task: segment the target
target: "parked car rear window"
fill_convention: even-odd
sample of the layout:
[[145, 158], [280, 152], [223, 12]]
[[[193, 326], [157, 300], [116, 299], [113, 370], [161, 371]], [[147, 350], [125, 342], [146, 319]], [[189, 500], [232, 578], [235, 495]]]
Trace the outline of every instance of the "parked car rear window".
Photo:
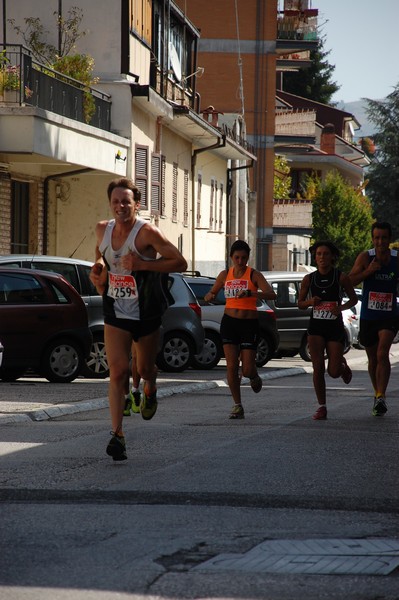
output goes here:
[[275, 306], [283, 308], [296, 306], [298, 301], [299, 289], [298, 282], [290, 281], [284, 281], [280, 282], [272, 282], [273, 291], [276, 293]]
[[69, 303], [70, 301], [58, 287], [55, 283], [49, 281], [48, 283], [52, 290], [56, 299], [56, 303], [65, 304]]
[[25, 304], [42, 303], [46, 302], [45, 292], [36, 278], [32, 276], [23, 274], [18, 274], [18, 275], [2, 273], [0, 276], [0, 302], [3, 304]]
[[[204, 297], [210, 290], [213, 284], [209, 283], [194, 282], [190, 282], [190, 286], [194, 292], [200, 304], [204, 302]], [[212, 302], [214, 304], [225, 304], [225, 300], [224, 289], [222, 288], [218, 293], [216, 297]]]

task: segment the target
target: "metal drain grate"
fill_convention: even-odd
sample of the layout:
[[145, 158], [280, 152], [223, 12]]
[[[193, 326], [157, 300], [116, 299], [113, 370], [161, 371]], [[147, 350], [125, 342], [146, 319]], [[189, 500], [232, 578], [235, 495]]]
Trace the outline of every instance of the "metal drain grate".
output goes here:
[[370, 538], [368, 539], [319, 539], [297, 540], [274, 540], [266, 541], [248, 551], [244, 554], [222, 554], [197, 566], [194, 570], [204, 570], [221, 571], [238, 570], [250, 572], [296, 574], [316, 574], [387, 575], [399, 566], [399, 540], [394, 540], [382, 538]]

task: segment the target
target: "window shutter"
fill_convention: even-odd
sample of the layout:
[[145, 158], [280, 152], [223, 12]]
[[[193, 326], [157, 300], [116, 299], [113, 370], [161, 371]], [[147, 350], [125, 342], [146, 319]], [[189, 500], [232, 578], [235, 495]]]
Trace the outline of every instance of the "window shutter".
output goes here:
[[140, 146], [136, 146], [135, 159], [135, 182], [141, 193], [141, 200], [140, 204], [142, 209], [148, 209], [148, 147]]
[[161, 211], [161, 156], [157, 154], [153, 154], [151, 160], [151, 213], [159, 215]]

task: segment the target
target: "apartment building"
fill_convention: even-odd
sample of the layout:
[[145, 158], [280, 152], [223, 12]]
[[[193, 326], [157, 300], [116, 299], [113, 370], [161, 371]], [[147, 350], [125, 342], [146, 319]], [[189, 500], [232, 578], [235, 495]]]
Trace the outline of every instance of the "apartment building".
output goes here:
[[[76, 52], [93, 56], [95, 65], [94, 76], [99, 80], [90, 90], [47, 68], [34, 56], [10, 21], [23, 28], [27, 17], [39, 18], [47, 33], [47, 41], [57, 47], [61, 31], [57, 26], [57, 14], [65, 19], [76, 2], [5, 0], [0, 13], [5, 63], [19, 73], [19, 84], [14, 99], [0, 97], [0, 252], [26, 252], [77, 256], [92, 260], [94, 252], [94, 225], [99, 220], [108, 217], [107, 183], [116, 176], [133, 177], [142, 191], [141, 216], [158, 225], [181, 250], [192, 268], [211, 275], [225, 266], [227, 247], [240, 232], [245, 238], [248, 225], [248, 212], [237, 210], [235, 227], [231, 229], [227, 216], [240, 193], [247, 204], [250, 194], [241, 174], [256, 162], [256, 157], [245, 139], [245, 120], [241, 114], [220, 123], [214, 110], [202, 103], [195, 84], [201, 74], [197, 60], [199, 32], [196, 26], [172, 0], [78, 1], [83, 17], [80, 27], [86, 34], [76, 42]], [[96, 110], [89, 120], [85, 118], [85, 101], [89, 95]]]
[[309, 7], [309, 1], [245, 0], [219, 0], [215, 2], [211, 0], [178, 0], [179, 5], [185, 13], [201, 30], [198, 48], [198, 64], [204, 68], [204, 75], [196, 83], [203, 103], [226, 115], [239, 115], [245, 118], [247, 138], [256, 148], [257, 162], [249, 173], [249, 183], [251, 191], [249, 240], [252, 247], [256, 249], [256, 262], [258, 268], [266, 270], [273, 268], [273, 219], [274, 209], [273, 196], [275, 132], [276, 78], [278, 72], [287, 68], [300, 68], [307, 65], [309, 52], [317, 43], [317, 11]]

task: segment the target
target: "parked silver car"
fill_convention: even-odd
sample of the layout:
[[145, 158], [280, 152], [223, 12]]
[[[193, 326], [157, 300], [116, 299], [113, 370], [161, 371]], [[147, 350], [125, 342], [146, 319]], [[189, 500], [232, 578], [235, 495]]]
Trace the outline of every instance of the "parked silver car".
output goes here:
[[[90, 272], [93, 262], [72, 258], [44, 255], [38, 256], [23, 254], [0, 256], [0, 266], [19, 267], [42, 270], [59, 273], [79, 292], [87, 308], [90, 328], [93, 337], [93, 341], [90, 354], [82, 368], [81, 374], [90, 378], [106, 378], [109, 374], [104, 342], [104, 327], [102, 303], [102, 299], [89, 279]], [[171, 273], [169, 277], [169, 290], [174, 301], [164, 314], [161, 330], [162, 335], [157, 362], [159, 367], [164, 371], [177, 372], [182, 371], [188, 368], [194, 355], [202, 350], [204, 339], [204, 334], [201, 322], [201, 309], [192, 291], [181, 274]]]
[[[208, 303], [204, 301], [204, 297], [214, 284], [215, 278], [198, 275], [185, 275], [185, 279], [194, 292], [202, 310], [202, 324], [205, 331], [204, 347], [201, 353], [195, 355], [192, 361], [193, 368], [202, 369], [210, 369], [215, 367], [223, 356], [223, 349], [220, 334], [220, 325], [226, 302], [223, 289], [219, 291], [218, 295], [213, 301]], [[263, 367], [273, 356], [279, 344], [279, 335], [277, 330], [275, 314], [265, 301], [259, 299], [257, 307], [260, 329], [260, 334], [256, 358], [257, 367]]]

